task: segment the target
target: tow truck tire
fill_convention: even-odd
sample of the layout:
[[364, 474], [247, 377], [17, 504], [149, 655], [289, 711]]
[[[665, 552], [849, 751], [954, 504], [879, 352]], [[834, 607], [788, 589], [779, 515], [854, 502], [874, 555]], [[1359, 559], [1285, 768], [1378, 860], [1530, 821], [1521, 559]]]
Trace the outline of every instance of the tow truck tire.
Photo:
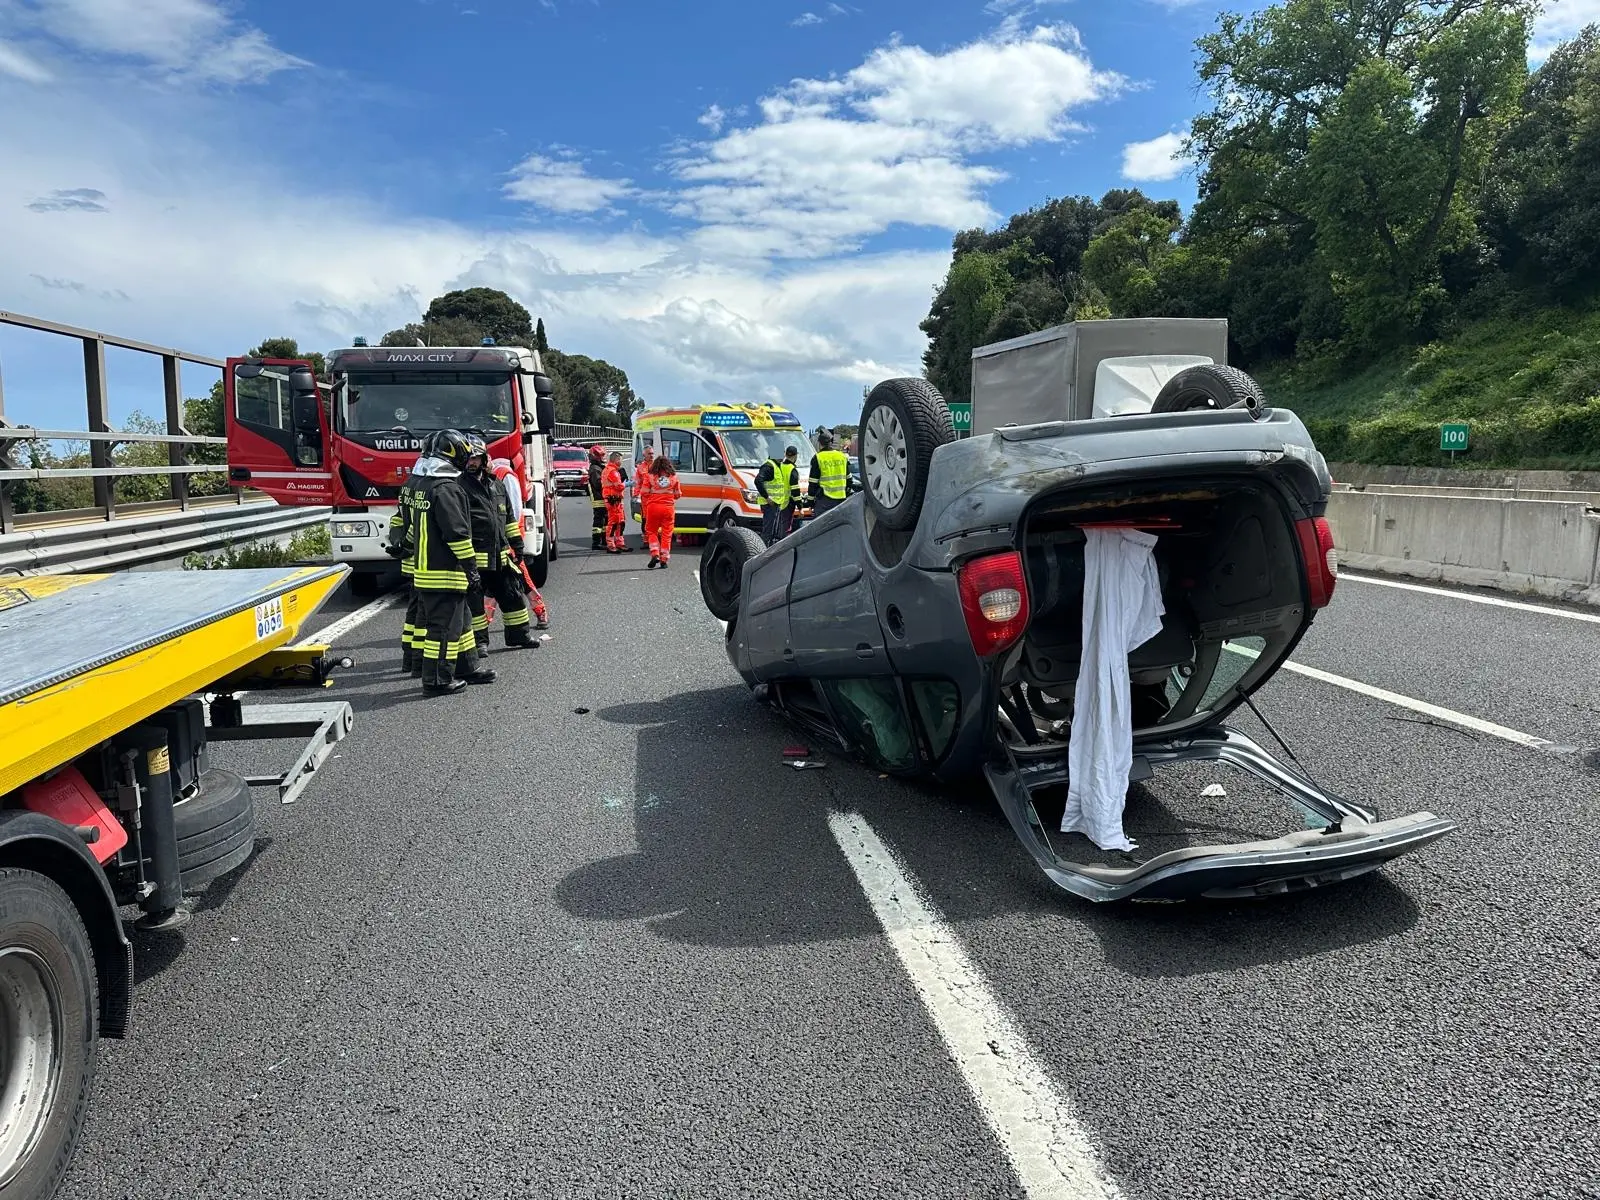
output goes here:
[[1158, 394], [1151, 408], [1151, 413], [1168, 413], [1198, 410], [1220, 410], [1237, 406], [1254, 409], [1265, 407], [1265, 397], [1260, 387], [1250, 375], [1240, 369], [1220, 364], [1203, 364], [1184, 369], [1169, 379]]
[[5, 1130], [0, 1131], [0, 1196], [47, 1200], [56, 1193], [73, 1157], [92, 1094], [99, 1028], [97, 983], [92, 946], [81, 916], [65, 891], [54, 880], [32, 870], [0, 869], [0, 1025], [7, 1029], [7, 1052], [0, 1064], [0, 1102], [7, 1105]]
[[952, 416], [943, 396], [928, 381], [914, 377], [885, 380], [872, 389], [864, 403], [858, 434], [861, 474], [866, 501], [880, 522], [892, 531], [905, 532], [914, 528], [919, 518], [934, 452], [943, 445], [956, 439]]
[[249, 858], [254, 846], [255, 830], [255, 812], [250, 787], [241, 776], [231, 771], [212, 769], [203, 774], [200, 787], [194, 796], [177, 804], [174, 808], [181, 880], [185, 890], [197, 888], [235, 869]]
[[703, 600], [714, 616], [730, 623], [737, 619], [744, 564], [765, 551], [766, 547], [761, 538], [751, 530], [735, 525], [726, 525], [718, 528], [710, 534], [702, 551], [699, 578]]

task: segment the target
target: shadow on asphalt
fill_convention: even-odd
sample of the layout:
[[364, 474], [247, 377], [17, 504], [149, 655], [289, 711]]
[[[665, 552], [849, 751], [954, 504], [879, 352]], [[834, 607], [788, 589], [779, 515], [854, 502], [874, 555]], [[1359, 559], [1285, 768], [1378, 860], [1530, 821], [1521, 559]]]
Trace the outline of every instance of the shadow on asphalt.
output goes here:
[[993, 800], [980, 788], [940, 788], [887, 779], [835, 753], [824, 771], [796, 772], [781, 763], [781, 749], [808, 740], [736, 685], [650, 703], [623, 704], [596, 711], [596, 718], [636, 730], [639, 795], [604, 799], [608, 807], [632, 809], [639, 852], [587, 865], [560, 882], [555, 898], [572, 915], [599, 920], [647, 920], [659, 936], [696, 945], [761, 945], [877, 935], [879, 928], [828, 828], [829, 810], [858, 811], [901, 858], [947, 920], [958, 925], [1021, 915], [1029, 937], [1049, 936], [1050, 922], [1074, 922], [1095, 934], [1111, 969], [1150, 979], [1235, 971], [1321, 955], [1402, 935], [1421, 914], [1413, 899], [1380, 873], [1314, 892], [1243, 902], [1198, 901], [1180, 905], [1096, 904], [1062, 893], [1034, 868]]

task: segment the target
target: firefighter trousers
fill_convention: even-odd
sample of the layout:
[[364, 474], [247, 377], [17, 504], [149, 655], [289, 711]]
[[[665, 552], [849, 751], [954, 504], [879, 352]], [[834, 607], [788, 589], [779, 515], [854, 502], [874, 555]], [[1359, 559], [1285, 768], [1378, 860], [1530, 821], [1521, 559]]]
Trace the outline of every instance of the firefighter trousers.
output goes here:
[[486, 612], [486, 598], [492, 597], [499, 608], [503, 619], [507, 646], [525, 646], [531, 642], [529, 605], [520, 583], [520, 575], [509, 568], [481, 571], [482, 588], [468, 591], [471, 625], [476, 647], [480, 652], [487, 651], [489, 644], [488, 622]]
[[422, 622], [420, 595], [411, 578], [406, 576], [404, 582], [409, 591], [408, 603], [401, 638], [404, 665], [409, 669], [420, 667], [420, 644], [424, 637]]
[[414, 647], [421, 652], [424, 684], [448, 684], [453, 677], [471, 675], [478, 667], [475, 639], [471, 629], [467, 593], [419, 588], [416, 593], [421, 624], [420, 639], [414, 638]]
[[605, 549], [605, 540], [607, 535], [608, 515], [606, 502], [602, 499], [591, 499], [592, 517], [592, 538], [591, 549]]

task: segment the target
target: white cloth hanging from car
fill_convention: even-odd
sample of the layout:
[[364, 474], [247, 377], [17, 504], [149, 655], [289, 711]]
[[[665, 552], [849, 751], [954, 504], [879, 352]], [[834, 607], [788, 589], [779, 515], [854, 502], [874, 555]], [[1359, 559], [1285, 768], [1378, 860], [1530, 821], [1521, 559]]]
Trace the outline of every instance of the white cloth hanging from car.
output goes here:
[[1153, 551], [1158, 537], [1134, 529], [1085, 529], [1082, 646], [1069, 743], [1069, 791], [1060, 832], [1081, 832], [1103, 850], [1132, 850], [1136, 846], [1125, 835], [1122, 820], [1132, 763], [1132, 725], [1129, 653], [1160, 632], [1164, 605]]

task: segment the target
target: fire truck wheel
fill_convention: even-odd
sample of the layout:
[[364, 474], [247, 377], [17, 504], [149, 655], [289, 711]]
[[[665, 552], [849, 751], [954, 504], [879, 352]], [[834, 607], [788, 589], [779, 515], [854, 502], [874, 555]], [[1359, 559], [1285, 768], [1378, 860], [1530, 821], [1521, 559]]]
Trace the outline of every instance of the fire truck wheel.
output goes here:
[[254, 846], [255, 814], [249, 786], [241, 776], [230, 771], [212, 768], [203, 775], [198, 793], [174, 806], [180, 873], [185, 890], [199, 887], [236, 868], [250, 856]]
[[538, 555], [528, 556], [525, 559], [534, 586], [541, 589], [545, 587], [548, 577], [551, 558], [551, 542], [547, 536], [543, 548]]
[[0, 1188], [6, 1196], [46, 1198], [54, 1195], [73, 1157], [93, 1089], [99, 1013], [93, 952], [88, 933], [72, 900], [57, 882], [34, 871], [13, 868], [0, 871], [0, 1021], [6, 1031], [6, 1053], [0, 1057], [0, 1084], [8, 1106], [0, 1136]]

